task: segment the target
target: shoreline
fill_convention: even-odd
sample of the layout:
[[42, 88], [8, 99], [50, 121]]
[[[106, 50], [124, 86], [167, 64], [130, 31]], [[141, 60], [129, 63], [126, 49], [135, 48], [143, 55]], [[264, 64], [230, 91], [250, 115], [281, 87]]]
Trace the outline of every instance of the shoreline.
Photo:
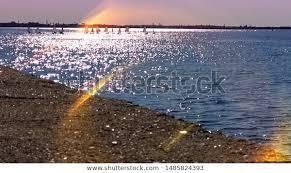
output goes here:
[[0, 28], [23, 28], [32, 27], [37, 28], [35, 27], [42, 28], [51, 28], [55, 27], [60, 28], [86, 28], [84, 27], [94, 28], [98, 27], [103, 28], [107, 28], [105, 27], [118, 29], [119, 28], [137, 28], [142, 29], [146, 27], [146, 28], [155, 29], [187, 29], [192, 30], [190, 29], [196, 30], [194, 29], [201, 30], [273, 30], [291, 30], [291, 26], [250, 26], [246, 25], [242, 26], [235, 26], [213, 25], [121, 25], [99, 24], [58, 24], [52, 25], [52, 24], [30, 23], [0, 23]]
[[22, 73], [7, 67], [0, 66], [0, 148], [0, 162], [9, 163], [98, 163], [151, 163], [155, 162], [178, 163], [238, 163], [261, 162], [284, 162], [282, 155], [270, 149], [246, 140], [232, 138], [220, 133], [211, 133], [195, 124], [176, 119], [165, 114], [144, 108], [129, 102], [96, 96], [88, 100], [73, 113], [69, 111], [76, 101], [83, 94], [75, 90], [71, 89], [63, 85]]

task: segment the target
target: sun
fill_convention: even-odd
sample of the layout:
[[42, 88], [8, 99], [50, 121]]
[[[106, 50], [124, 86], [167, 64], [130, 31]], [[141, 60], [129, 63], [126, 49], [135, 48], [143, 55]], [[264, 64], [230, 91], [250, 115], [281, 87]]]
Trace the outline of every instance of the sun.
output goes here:
[[102, 11], [95, 14], [84, 19], [83, 19], [82, 23], [85, 23], [89, 25], [98, 24], [108, 24], [109, 20], [108, 20], [111, 15], [110, 14], [108, 11], [109, 10], [102, 10]]

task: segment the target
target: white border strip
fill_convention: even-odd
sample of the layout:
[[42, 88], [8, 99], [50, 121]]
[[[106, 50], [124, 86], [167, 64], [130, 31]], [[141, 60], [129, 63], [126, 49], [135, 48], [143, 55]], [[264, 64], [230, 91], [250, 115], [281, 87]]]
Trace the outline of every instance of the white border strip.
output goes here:
[[66, 172], [73, 173], [86, 173], [91, 172], [114, 173], [152, 173], [164, 173], [162, 172], [177, 173], [197, 172], [206, 173], [257, 173], [261, 172], [266, 173], [289, 173], [291, 169], [291, 164], [227, 164], [166, 164], [155, 163], [153, 164], [0, 164], [0, 173], [19, 173], [23, 172], [36, 173], [62, 173]]

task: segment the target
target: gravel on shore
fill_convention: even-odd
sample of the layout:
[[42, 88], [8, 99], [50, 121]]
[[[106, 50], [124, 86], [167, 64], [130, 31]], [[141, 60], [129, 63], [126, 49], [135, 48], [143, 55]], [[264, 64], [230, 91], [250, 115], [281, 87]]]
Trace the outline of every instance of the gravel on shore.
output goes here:
[[[125, 101], [104, 98], [97, 96], [88, 100], [72, 114], [67, 114], [69, 110], [82, 93], [57, 83], [21, 73], [15, 70], [0, 65], [0, 162], [30, 162], [37, 163], [58, 162], [80, 163], [129, 162], [185, 162], [189, 163], [200, 162], [248, 162], [265, 161], [257, 158], [265, 158], [264, 153], [273, 153], [268, 151], [262, 152], [262, 147], [249, 141], [231, 138], [219, 133], [211, 133], [196, 125], [141, 107]], [[268, 157], [282, 157], [275, 154]]]

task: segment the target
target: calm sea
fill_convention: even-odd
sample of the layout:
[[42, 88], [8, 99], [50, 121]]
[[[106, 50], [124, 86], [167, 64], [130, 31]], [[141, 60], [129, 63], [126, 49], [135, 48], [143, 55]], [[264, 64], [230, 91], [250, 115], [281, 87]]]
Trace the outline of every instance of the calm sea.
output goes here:
[[[117, 34], [117, 30], [98, 34], [85, 34], [82, 29], [67, 29], [64, 35], [58, 34], [53, 35], [49, 29], [41, 29], [41, 34], [28, 34], [25, 28], [20, 29], [10, 28], [0, 28], [0, 64], [25, 72], [33, 74], [62, 83], [74, 88], [88, 89], [100, 78], [115, 70], [115, 78], [101, 91], [101, 95], [108, 97], [128, 100], [140, 105], [173, 115], [188, 121], [195, 122], [210, 131], [221, 131], [228, 135], [252, 140], [258, 142], [280, 145], [286, 153], [290, 153], [291, 137], [291, 30], [257, 30], [243, 31], [213, 30], [158, 30], [148, 29], [148, 34], [143, 33], [141, 29], [131, 29], [129, 33]], [[222, 79], [219, 83], [220, 89], [216, 90], [213, 84], [215, 75], [217, 80]]]

